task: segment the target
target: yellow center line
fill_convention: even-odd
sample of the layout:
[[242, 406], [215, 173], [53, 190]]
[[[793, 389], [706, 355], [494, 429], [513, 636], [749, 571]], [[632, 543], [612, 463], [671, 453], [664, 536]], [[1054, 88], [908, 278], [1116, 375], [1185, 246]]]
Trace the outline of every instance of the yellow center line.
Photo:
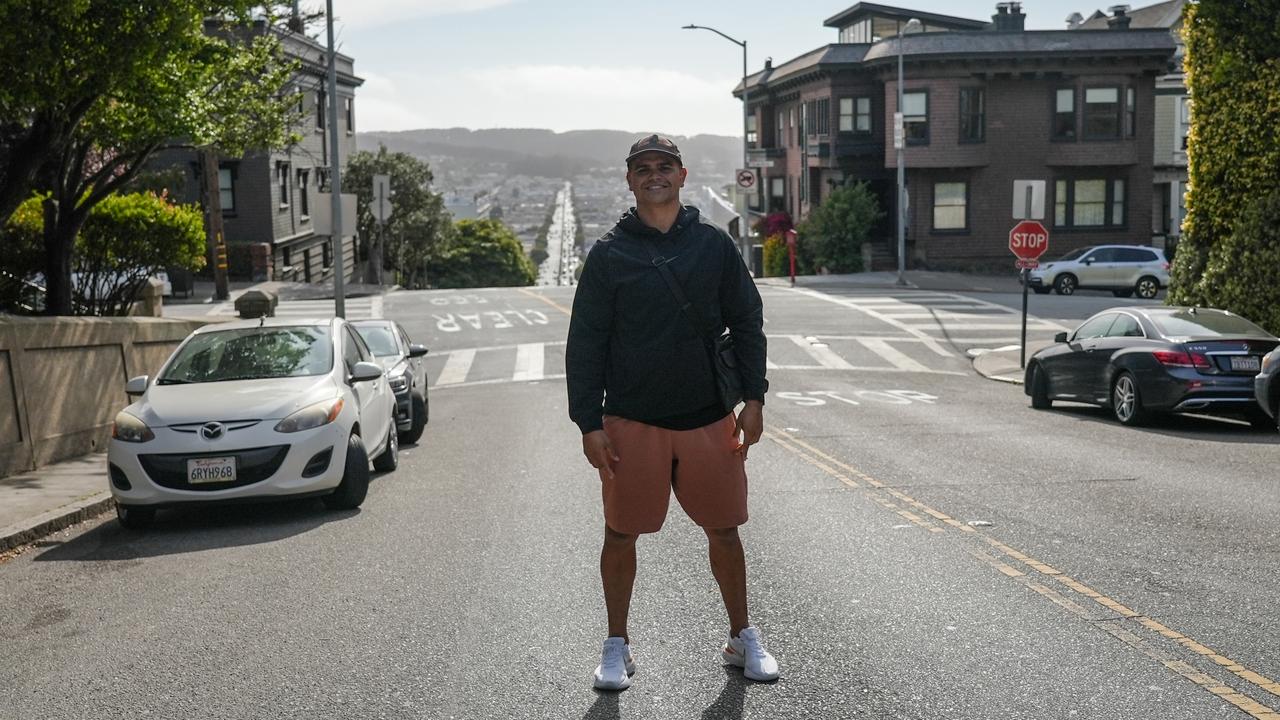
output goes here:
[[534, 292], [525, 288], [517, 288], [518, 291], [531, 297], [536, 298], [544, 302], [568, 316], [571, 316], [571, 310], [565, 307], [545, 296], [539, 293]]
[[[1189, 651], [1208, 659], [1245, 681], [1273, 695], [1280, 696], [1280, 683], [1256, 672], [1196, 641], [1144, 615], [1066, 575], [1061, 571], [984, 534], [983, 539], [1000, 553], [1056, 581], [1121, 616], [1176, 642]], [[764, 435], [786, 450], [851, 487], [859, 486], [836, 468], [862, 480], [876, 490], [883, 490], [892, 497], [963, 532], [976, 533], [975, 529], [914, 499], [816, 447], [777, 428], [770, 427]], [[1170, 661], [1156, 655], [1138, 637], [1119, 629], [1105, 628], [1109, 632], [1162, 662], [1167, 667], [1260, 720], [1280, 720], [1280, 714], [1180, 661]], [[870, 493], [872, 500], [915, 524], [935, 532], [945, 532], [945, 528], [936, 526], [885, 497]], [[972, 554], [1011, 578], [1024, 577], [1026, 573], [983, 552], [971, 549]], [[1049, 588], [1033, 583], [1029, 583], [1036, 592], [1069, 609], [1079, 607]]]

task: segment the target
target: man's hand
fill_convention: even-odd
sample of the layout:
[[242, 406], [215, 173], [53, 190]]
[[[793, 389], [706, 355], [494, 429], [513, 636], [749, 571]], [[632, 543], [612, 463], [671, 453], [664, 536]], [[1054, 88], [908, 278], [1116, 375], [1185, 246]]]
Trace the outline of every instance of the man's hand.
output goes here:
[[736, 451], [742, 454], [744, 462], [747, 458], [749, 447], [759, 441], [763, 432], [763, 403], [758, 400], [747, 400], [741, 412], [737, 415], [735, 433], [735, 438], [739, 438], [739, 444]]
[[613, 465], [620, 460], [613, 447], [609, 438], [604, 430], [597, 430], [584, 434], [582, 440], [584, 454], [592, 466], [602, 471], [611, 480], [614, 476]]

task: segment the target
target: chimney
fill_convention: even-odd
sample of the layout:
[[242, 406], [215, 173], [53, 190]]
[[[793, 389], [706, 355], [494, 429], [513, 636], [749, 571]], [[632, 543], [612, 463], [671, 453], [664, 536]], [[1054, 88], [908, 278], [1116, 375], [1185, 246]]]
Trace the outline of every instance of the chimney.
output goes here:
[[764, 66], [764, 71], [768, 71], [772, 70], [772, 59], [773, 58], [769, 57], [765, 59]]
[[1069, 30], [1076, 30], [1084, 22], [1084, 18], [1079, 12], [1074, 12], [1066, 18], [1067, 28]]
[[1130, 27], [1131, 19], [1126, 13], [1131, 7], [1127, 5], [1116, 5], [1108, 8], [1108, 11], [1112, 13], [1112, 17], [1108, 18], [1107, 22], [1109, 29], [1116, 30], [1128, 30]]
[[999, 32], [1014, 31], [1023, 31], [1025, 27], [1025, 21], [1026, 17], [1021, 10], [1021, 2], [1001, 2], [996, 5], [997, 12], [992, 18], [992, 29]]

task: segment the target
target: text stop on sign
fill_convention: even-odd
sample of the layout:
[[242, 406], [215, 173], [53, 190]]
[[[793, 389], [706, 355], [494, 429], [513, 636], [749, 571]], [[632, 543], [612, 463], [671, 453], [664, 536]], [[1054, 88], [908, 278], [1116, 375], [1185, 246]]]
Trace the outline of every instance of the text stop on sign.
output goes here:
[[1041, 223], [1031, 220], [1025, 220], [1016, 224], [1009, 234], [1009, 248], [1019, 259], [1030, 260], [1037, 259], [1048, 250], [1048, 233]]

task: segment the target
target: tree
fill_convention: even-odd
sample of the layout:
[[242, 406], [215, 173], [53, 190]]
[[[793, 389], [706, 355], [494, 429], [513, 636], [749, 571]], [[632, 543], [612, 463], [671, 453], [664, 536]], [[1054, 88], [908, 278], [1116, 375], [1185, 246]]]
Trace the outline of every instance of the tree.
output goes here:
[[[427, 267], [432, 251], [447, 242], [453, 231], [452, 222], [441, 195], [431, 191], [432, 173], [428, 163], [401, 152], [391, 153], [381, 144], [377, 152], [359, 151], [350, 156], [343, 177], [343, 190], [354, 191], [358, 198], [358, 231], [361, 237], [371, 239], [370, 261], [366, 273], [366, 282], [377, 282], [376, 269], [380, 263], [383, 268], [399, 270], [402, 275], [401, 284], [407, 287], [421, 287], [427, 282]], [[390, 175], [392, 212], [383, 229], [386, 247], [377, 246], [378, 229], [373, 210], [372, 177], [376, 174]]]
[[858, 272], [862, 270], [861, 245], [868, 241], [875, 226], [884, 216], [875, 195], [865, 182], [854, 182], [834, 189], [799, 227], [799, 243], [805, 247], [805, 254], [814, 267], [823, 268], [836, 273]]
[[12, 75], [0, 93], [0, 219], [6, 218], [33, 189], [45, 192], [43, 241], [49, 313], [65, 314], [71, 311], [70, 275], [75, 238], [94, 206], [127, 185], [154, 153], [165, 146], [218, 147], [231, 154], [285, 144], [296, 104], [282, 92], [296, 65], [283, 59], [272, 15], [263, 16], [263, 3], [244, 0], [173, 0], [123, 3], [112, 0], [33, 1], [0, 3], [0, 59]]
[[443, 250], [433, 256], [429, 268], [432, 285], [439, 288], [498, 287], [524, 286], [533, 284], [537, 277], [536, 267], [525, 255], [518, 239], [506, 226], [497, 221], [486, 219], [468, 219], [456, 222], [456, 235]]
[[[73, 271], [74, 302], [82, 313], [98, 315], [122, 315], [128, 312], [144, 280], [158, 271], [173, 267], [198, 268], [205, 263], [202, 213], [198, 206], [175, 205], [165, 196], [149, 192], [110, 195], [93, 207], [76, 238]], [[32, 257], [34, 250], [38, 252], [44, 232], [42, 206], [46, 200], [34, 195], [10, 216], [7, 237], [13, 240], [16, 253], [11, 265], [25, 278], [39, 268], [39, 259]]]
[[[1280, 25], [1272, 20], [1280, 15], [1280, 0], [1202, 0], [1187, 5], [1184, 17], [1187, 50], [1185, 62], [1187, 86], [1192, 100], [1192, 123], [1188, 142], [1189, 174], [1186, 214], [1172, 272], [1168, 302], [1220, 307], [1248, 315], [1262, 308], [1280, 305], [1275, 263], [1274, 234], [1262, 233], [1256, 218], [1271, 212], [1268, 198], [1280, 189]], [[1250, 261], [1271, 260], [1261, 275], [1242, 265], [1247, 257]], [[1271, 310], [1253, 317], [1271, 316], [1270, 331], [1280, 331], [1280, 321]]]

